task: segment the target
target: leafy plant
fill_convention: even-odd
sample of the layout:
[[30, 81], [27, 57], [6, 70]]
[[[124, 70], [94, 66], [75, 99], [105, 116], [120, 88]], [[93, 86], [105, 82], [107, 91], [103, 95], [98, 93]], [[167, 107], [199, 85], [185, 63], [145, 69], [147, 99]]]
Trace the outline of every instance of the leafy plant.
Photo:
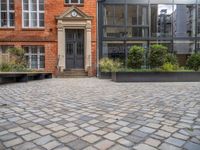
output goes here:
[[170, 63], [167, 62], [166, 64], [165, 62], [161, 68], [163, 71], [168, 71], [166, 72], [174, 71], [178, 70], [178, 65], [177, 65]]
[[10, 53], [12, 60], [12, 62], [10, 63], [15, 64], [24, 65], [25, 67], [26, 63], [25, 58], [25, 53], [24, 49], [20, 48], [12, 47], [14, 48], [10, 48], [6, 51]]
[[164, 62], [165, 63], [167, 52], [167, 47], [163, 46], [164, 45], [155, 44], [154, 46], [153, 44], [150, 48], [149, 59], [149, 64], [151, 67], [152, 68], [158, 68], [162, 66], [163, 66]]
[[10, 64], [6, 63], [2, 63], [1, 65], [0, 63], [0, 72], [11, 72], [12, 70], [12, 66]]
[[187, 62], [187, 66], [188, 68], [196, 71], [200, 70], [200, 53], [194, 53], [196, 54], [192, 54], [188, 59]]
[[100, 60], [100, 70], [103, 72], [114, 72], [118, 70], [120, 67], [121, 69], [122, 63], [118, 60], [113, 60], [108, 58], [104, 58]]
[[175, 54], [169, 53], [166, 55], [165, 62], [165, 63], [169, 63], [174, 65], [178, 65], [178, 60]]
[[136, 68], [135, 69], [141, 68], [141, 67], [144, 62], [144, 48], [139, 46], [132, 46], [129, 51], [128, 60], [128, 66], [132, 68]]

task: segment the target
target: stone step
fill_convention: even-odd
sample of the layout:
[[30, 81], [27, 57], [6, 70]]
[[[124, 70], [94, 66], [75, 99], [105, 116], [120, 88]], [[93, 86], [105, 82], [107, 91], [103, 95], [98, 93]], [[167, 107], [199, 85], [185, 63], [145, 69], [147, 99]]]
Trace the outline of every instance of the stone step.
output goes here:
[[77, 78], [82, 77], [87, 77], [88, 75], [88, 73], [83, 70], [69, 70], [67, 71], [66, 71], [58, 73], [57, 77], [60, 78], [76, 78], [79, 77]]

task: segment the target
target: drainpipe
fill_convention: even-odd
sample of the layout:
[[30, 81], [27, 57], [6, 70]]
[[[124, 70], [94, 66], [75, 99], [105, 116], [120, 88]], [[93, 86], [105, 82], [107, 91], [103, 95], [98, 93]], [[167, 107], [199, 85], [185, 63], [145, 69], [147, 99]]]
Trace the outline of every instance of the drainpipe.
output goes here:
[[96, 58], [96, 63], [97, 77], [99, 77], [100, 72], [99, 68], [100, 70], [99, 65], [99, 58], [100, 60], [99, 55], [99, 27], [98, 22], [99, 24], [98, 17], [99, 17], [98, 14], [99, 9], [98, 8], [99, 4], [99, 0], [97, 0], [96, 9], [96, 29], [97, 27], [96, 32], [97, 32], [96, 36], [97, 34], [96, 39], [96, 45], [97, 43], [96, 50], [96, 56], [97, 60]]

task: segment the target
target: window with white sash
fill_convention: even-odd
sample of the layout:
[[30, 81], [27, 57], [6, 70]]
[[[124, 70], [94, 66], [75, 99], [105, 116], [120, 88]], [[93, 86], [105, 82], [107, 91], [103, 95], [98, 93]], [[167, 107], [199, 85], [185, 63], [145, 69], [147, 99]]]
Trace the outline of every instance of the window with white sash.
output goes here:
[[83, 4], [84, 2], [84, 0], [65, 0], [65, 3], [68, 4]]
[[26, 28], [43, 28], [44, 26], [44, 0], [22, 0], [23, 2], [22, 6], [23, 12], [23, 27]]
[[15, 13], [14, 4], [14, 0], [0, 0], [0, 27], [7, 27], [5, 28], [14, 27], [15, 25]]

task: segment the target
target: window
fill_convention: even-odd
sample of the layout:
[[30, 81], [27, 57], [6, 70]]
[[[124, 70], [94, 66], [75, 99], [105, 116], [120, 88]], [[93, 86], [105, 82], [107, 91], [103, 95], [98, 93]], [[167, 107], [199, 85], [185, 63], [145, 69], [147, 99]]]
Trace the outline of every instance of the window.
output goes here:
[[6, 52], [8, 49], [14, 47], [10, 45], [0, 45], [0, 53], [6, 53]]
[[151, 29], [152, 37], [170, 37], [172, 36], [172, 32], [173, 16], [173, 5], [157, 4], [159, 5], [151, 5]]
[[37, 28], [44, 27], [44, 0], [23, 0], [23, 27], [26, 28]]
[[65, 3], [70, 4], [83, 4], [84, 2], [84, 0], [65, 0]]
[[14, 4], [14, 0], [0, 0], [0, 27], [14, 27], [15, 25], [15, 17]]
[[45, 67], [45, 50], [44, 46], [24, 46], [25, 53], [27, 65], [28, 68], [33, 69], [44, 69]]

